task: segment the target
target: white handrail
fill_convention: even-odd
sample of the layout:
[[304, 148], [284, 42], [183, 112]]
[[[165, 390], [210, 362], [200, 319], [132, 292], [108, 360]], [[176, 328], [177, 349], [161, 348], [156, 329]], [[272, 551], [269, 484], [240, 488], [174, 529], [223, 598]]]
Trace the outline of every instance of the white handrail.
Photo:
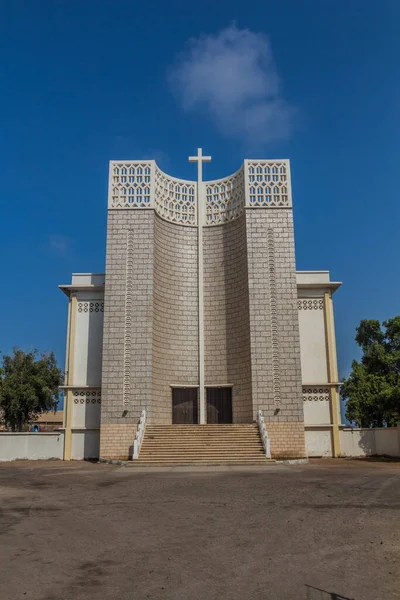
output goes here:
[[140, 450], [144, 435], [146, 422], [146, 411], [142, 410], [136, 433], [135, 439], [133, 443], [133, 448], [132, 459], [138, 459]]
[[271, 458], [270, 447], [270, 438], [268, 437], [268, 433], [266, 427], [263, 415], [261, 410], [259, 410], [257, 414], [257, 421], [261, 438], [263, 443], [266, 458]]

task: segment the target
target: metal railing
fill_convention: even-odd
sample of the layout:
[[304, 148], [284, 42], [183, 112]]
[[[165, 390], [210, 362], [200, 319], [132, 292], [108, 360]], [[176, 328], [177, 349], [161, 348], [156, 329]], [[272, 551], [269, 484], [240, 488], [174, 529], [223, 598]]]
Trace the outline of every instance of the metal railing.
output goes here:
[[138, 459], [140, 450], [144, 435], [146, 422], [146, 411], [142, 410], [141, 414], [136, 433], [135, 439], [133, 443], [133, 448], [132, 459]]
[[266, 458], [271, 458], [270, 445], [270, 438], [269, 438], [264, 419], [263, 415], [261, 410], [259, 410], [257, 414], [257, 422], [259, 429], [260, 434], [264, 448], [264, 450]]

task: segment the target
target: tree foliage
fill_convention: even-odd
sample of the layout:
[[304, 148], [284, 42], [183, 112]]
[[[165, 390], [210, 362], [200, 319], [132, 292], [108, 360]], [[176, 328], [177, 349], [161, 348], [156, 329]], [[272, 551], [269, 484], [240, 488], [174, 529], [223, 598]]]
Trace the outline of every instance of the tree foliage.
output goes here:
[[362, 350], [363, 355], [360, 362], [353, 361], [351, 375], [345, 380], [341, 390], [341, 395], [347, 402], [347, 408], [346, 415], [348, 419], [354, 421], [361, 427], [369, 427], [396, 426], [400, 421], [400, 315], [383, 322], [383, 328], [378, 320], [362, 320], [357, 328], [355, 340]]
[[59, 368], [53, 352], [40, 354], [36, 350], [27, 353], [15, 347], [12, 355], [3, 355], [0, 369], [0, 405], [1, 417], [5, 424], [14, 431], [21, 431], [24, 425], [36, 418], [38, 414], [56, 409], [59, 396], [59, 387], [62, 381], [62, 372]]

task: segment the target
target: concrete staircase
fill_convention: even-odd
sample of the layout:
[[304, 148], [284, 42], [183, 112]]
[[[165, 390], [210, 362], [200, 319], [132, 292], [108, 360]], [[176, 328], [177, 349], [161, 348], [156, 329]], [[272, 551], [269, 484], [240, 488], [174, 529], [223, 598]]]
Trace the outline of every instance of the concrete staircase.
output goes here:
[[147, 424], [142, 445], [138, 458], [129, 463], [133, 466], [169, 466], [202, 465], [208, 466], [217, 465], [266, 465], [274, 461], [266, 458], [264, 452], [257, 424], [201, 425], [153, 425]]

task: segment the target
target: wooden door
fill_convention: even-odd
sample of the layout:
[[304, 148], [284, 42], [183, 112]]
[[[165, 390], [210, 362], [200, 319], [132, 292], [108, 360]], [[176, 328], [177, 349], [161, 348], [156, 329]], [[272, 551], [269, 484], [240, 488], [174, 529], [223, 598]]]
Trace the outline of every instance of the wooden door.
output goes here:
[[197, 388], [172, 388], [172, 395], [173, 416], [172, 420], [173, 424], [198, 424]]
[[226, 387], [219, 388], [207, 388], [207, 424], [227, 424], [232, 423], [232, 388]]

